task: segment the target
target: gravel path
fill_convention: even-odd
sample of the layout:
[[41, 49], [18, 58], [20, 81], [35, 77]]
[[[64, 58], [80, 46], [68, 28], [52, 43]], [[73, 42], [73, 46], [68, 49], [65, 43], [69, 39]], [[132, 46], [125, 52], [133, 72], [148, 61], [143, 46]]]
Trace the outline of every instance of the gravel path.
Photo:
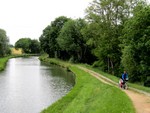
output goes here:
[[[135, 89], [136, 88], [130, 88], [127, 90], [123, 90], [130, 98], [131, 99], [136, 110], [136, 113], [150, 113], [150, 93], [147, 93], [143, 91]], [[79, 68], [89, 73], [93, 76], [100, 80], [101, 81], [107, 84], [116, 86], [117, 88], [118, 86], [119, 85], [115, 82], [105, 77], [100, 74], [86, 68], [79, 66]]]

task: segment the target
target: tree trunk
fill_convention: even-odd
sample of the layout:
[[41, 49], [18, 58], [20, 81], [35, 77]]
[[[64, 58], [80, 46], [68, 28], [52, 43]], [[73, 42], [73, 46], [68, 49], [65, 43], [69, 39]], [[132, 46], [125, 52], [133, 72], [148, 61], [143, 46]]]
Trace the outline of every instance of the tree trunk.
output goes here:
[[114, 66], [112, 60], [110, 60], [112, 72], [113, 76], [114, 74]]
[[108, 59], [108, 74], [110, 70], [109, 61], [109, 57]]

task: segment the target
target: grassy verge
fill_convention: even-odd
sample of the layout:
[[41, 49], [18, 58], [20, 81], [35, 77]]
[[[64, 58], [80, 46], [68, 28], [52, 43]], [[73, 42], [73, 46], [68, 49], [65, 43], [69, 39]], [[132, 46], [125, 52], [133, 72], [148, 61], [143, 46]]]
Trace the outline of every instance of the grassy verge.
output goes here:
[[44, 113], [135, 113], [135, 110], [130, 99], [129, 98], [126, 94], [117, 88], [109, 85], [104, 84], [95, 78], [93, 77], [88, 73], [78, 68], [77, 66], [69, 64], [70, 63], [63, 62], [59, 60], [53, 59], [49, 59], [45, 58], [41, 60], [43, 60], [50, 63], [51, 62], [54, 64], [63, 65], [63, 67], [70, 66], [68, 67], [76, 76], [76, 83], [73, 89], [65, 96], [61, 99], [56, 102], [46, 109], [41, 112]]
[[[119, 78], [113, 75], [111, 75], [107, 73], [103, 72], [96, 68], [92, 68], [90, 65], [80, 64], [80, 66], [82, 66], [92, 70], [110, 79], [117, 83], [118, 83], [119, 79]], [[131, 87], [135, 88], [139, 90], [146, 91], [144, 92], [150, 93], [150, 88], [149, 87], [145, 87], [141, 85], [130, 83], [128, 81], [128, 86]]]
[[4, 70], [7, 62], [9, 59], [10, 58], [12, 57], [9, 56], [7, 57], [0, 58], [0, 71]]

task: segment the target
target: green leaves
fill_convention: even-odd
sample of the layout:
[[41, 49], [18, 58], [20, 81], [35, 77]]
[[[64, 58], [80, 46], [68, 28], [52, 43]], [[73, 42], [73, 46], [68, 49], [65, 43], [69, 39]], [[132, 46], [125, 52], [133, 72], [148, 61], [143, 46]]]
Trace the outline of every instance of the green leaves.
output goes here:
[[[135, 8], [134, 12], [134, 16], [130, 19], [129, 19], [125, 25], [124, 30], [123, 41], [123, 45], [128, 45], [128, 48], [125, 46], [123, 50], [122, 63], [125, 68], [128, 68], [129, 74], [130, 76], [131, 74], [131, 80], [134, 81], [145, 81], [150, 74], [149, 73], [150, 71], [148, 67], [150, 66], [150, 60], [149, 56], [150, 50], [150, 26], [150, 7], [145, 5], [140, 4]], [[130, 50], [129, 48], [130, 46]]]
[[2, 29], [0, 29], [0, 57], [2, 57], [6, 55], [6, 54], [10, 54], [9, 44], [9, 40], [6, 34], [6, 31]]
[[62, 16], [59, 17], [55, 19], [55, 20], [51, 22], [51, 24], [46, 27], [43, 31], [43, 33], [40, 38], [39, 37], [41, 43], [41, 47], [45, 52], [49, 54], [49, 57], [56, 57], [60, 58], [61, 57], [60, 55], [61, 51], [60, 51], [61, 49], [58, 44], [56, 40], [57, 37], [59, 36], [61, 29], [65, 23], [66, 22], [70, 19], [69, 18]]
[[57, 39], [57, 41], [61, 49], [67, 51], [69, 55], [70, 54], [76, 61], [81, 61], [83, 59], [83, 55], [85, 55], [84, 50], [85, 52], [86, 46], [85, 44], [86, 42], [83, 37], [81, 30], [82, 32], [82, 30], [86, 25], [85, 21], [81, 19], [77, 19], [79, 20], [70, 20], [64, 24], [63, 29], [62, 27], [61, 32]]
[[22, 38], [18, 40], [15, 44], [15, 48], [22, 48], [25, 53], [34, 53], [32, 54], [36, 53], [40, 53], [40, 42], [39, 44], [38, 40], [32, 40], [29, 38]]
[[[128, 14], [125, 14], [125, 10], [126, 11], [129, 13], [128, 7], [127, 6], [131, 3], [127, 1], [109, 0], [95, 0], [91, 5], [91, 6], [87, 8], [87, 21], [88, 19], [90, 23], [87, 31], [87, 37], [89, 37], [89, 41], [88, 39], [87, 43], [93, 46], [94, 44], [94, 50], [93, 48], [94, 55], [98, 58], [99, 62], [103, 62], [103, 67], [105, 67], [103, 71], [106, 71], [112, 73], [118, 69], [120, 64], [121, 49], [119, 45], [120, 43], [119, 37], [121, 36], [122, 32], [123, 24], [128, 17]], [[90, 32], [89, 34], [88, 32], [89, 30]]]

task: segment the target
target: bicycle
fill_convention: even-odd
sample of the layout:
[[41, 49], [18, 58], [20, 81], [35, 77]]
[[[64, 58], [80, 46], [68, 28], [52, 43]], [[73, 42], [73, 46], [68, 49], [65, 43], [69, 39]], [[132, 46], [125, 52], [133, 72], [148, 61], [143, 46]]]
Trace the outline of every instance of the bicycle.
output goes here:
[[119, 81], [119, 87], [127, 90], [128, 88], [127, 81], [129, 80], [124, 80], [124, 82], [121, 78]]

